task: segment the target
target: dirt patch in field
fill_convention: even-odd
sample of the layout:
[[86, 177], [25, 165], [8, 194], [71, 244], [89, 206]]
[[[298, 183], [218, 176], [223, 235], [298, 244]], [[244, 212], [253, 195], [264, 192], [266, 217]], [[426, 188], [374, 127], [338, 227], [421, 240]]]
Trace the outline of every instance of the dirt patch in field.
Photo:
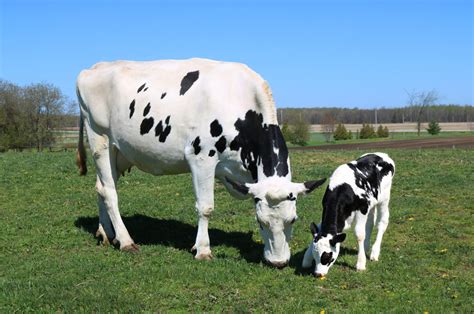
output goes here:
[[293, 147], [290, 149], [299, 150], [356, 150], [361, 149], [361, 150], [381, 148], [415, 149], [426, 148], [469, 148], [474, 149], [474, 136], [469, 136], [467, 137], [443, 138], [418, 139], [404, 140], [395, 140], [376, 142], [342, 144], [338, 144], [313, 146], [299, 147]]

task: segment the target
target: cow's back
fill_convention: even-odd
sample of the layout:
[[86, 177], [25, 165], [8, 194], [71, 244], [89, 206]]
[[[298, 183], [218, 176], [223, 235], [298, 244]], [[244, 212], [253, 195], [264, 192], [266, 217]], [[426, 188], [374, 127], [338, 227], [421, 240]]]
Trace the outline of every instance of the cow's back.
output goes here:
[[[140, 62], [122, 61], [98, 63], [90, 69], [82, 71], [77, 80], [78, 95], [81, 103], [81, 112], [94, 132], [107, 135], [127, 160], [146, 171], [157, 174], [164, 173], [176, 173], [186, 171], [187, 166], [184, 160], [184, 149], [190, 147], [199, 136], [200, 147], [212, 147], [221, 136], [225, 136], [227, 145], [238, 134], [234, 125], [238, 118], [243, 118], [250, 109], [262, 114], [264, 123], [277, 125], [275, 108], [268, 85], [260, 76], [242, 64], [221, 62], [203, 59], [175, 60]], [[220, 158], [235, 158], [236, 153], [226, 149]], [[218, 138], [211, 132], [212, 124], [222, 128]]]

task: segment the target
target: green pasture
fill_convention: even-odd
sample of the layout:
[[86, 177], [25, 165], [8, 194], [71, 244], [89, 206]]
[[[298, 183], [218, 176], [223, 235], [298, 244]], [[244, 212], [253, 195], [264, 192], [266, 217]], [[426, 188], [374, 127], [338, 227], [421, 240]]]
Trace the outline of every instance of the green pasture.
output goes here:
[[309, 142], [308, 142], [307, 146], [314, 146], [330, 144], [340, 144], [363, 143], [393, 140], [423, 139], [440, 138], [473, 136], [474, 134], [473, 132], [442, 132], [437, 135], [431, 135], [425, 131], [421, 131], [420, 136], [415, 132], [390, 132], [389, 137], [385, 138], [358, 139], [355, 139], [357, 133], [353, 132], [353, 139], [349, 140], [342, 140], [336, 141], [331, 137], [329, 142], [327, 142], [325, 136], [319, 132], [311, 133]]
[[[141, 247], [139, 254], [125, 254], [114, 248], [98, 245], [94, 235], [98, 223], [94, 169], [89, 160], [90, 173], [84, 177], [78, 177], [73, 152], [41, 153], [3, 153], [0, 158], [0, 312], [171, 312], [282, 312], [287, 313], [310, 312], [375, 312], [420, 313], [471, 312], [474, 307], [474, 227], [474, 151], [457, 150], [386, 150], [397, 163], [391, 202], [391, 220], [382, 245], [380, 262], [368, 262], [366, 272], [355, 272], [356, 242], [351, 231], [343, 245], [342, 254], [325, 280], [316, 279], [300, 267], [303, 254], [311, 238], [309, 224], [320, 219], [322, 197], [325, 186], [298, 201], [298, 216], [291, 244], [292, 256], [289, 266], [281, 270], [270, 268], [261, 262], [262, 246], [251, 200], [241, 201], [232, 199], [220, 184], [216, 184], [216, 208], [210, 223], [210, 233], [214, 261], [194, 261], [191, 251], [196, 231], [196, 217], [190, 175], [154, 177], [134, 169], [118, 183], [121, 212], [132, 236]], [[360, 156], [361, 152], [353, 151], [290, 151], [294, 181], [301, 181], [329, 176], [336, 166]]]

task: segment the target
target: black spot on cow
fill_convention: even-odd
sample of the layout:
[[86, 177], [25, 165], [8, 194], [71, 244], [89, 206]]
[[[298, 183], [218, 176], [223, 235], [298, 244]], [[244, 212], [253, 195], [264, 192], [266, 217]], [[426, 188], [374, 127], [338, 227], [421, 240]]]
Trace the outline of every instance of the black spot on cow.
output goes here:
[[334, 260], [333, 257], [333, 253], [331, 252], [323, 252], [321, 256], [321, 264], [323, 265], [327, 265], [331, 264]]
[[262, 166], [264, 175], [268, 177], [275, 175], [283, 177], [289, 173], [288, 161], [288, 150], [280, 129], [278, 125], [269, 125], [263, 124], [263, 116], [252, 110], [248, 110], [243, 121], [240, 117], [234, 124], [235, 128], [239, 133], [230, 143], [230, 149], [236, 151], [241, 149], [240, 156], [244, 166], [251, 174], [254, 180], [257, 181], [257, 168]]
[[145, 117], [149, 112], [151, 108], [151, 104], [149, 102], [145, 108], [144, 107], [143, 116]]
[[193, 145], [195, 155], [198, 155], [201, 150], [200, 143], [200, 139], [198, 135], [192, 143], [192, 147]]
[[155, 136], [160, 136], [163, 131], [163, 125], [161, 120], [160, 120], [157, 125], [155, 129]]
[[199, 76], [199, 71], [195, 71], [193, 72], [188, 72], [183, 78], [181, 82], [181, 84], [180, 95], [184, 95], [191, 87], [194, 83], [194, 82], [198, 80]]
[[169, 125], [167, 125], [160, 136], [159, 137], [159, 141], [163, 143], [165, 142], [168, 135], [170, 134], [171, 130], [171, 126]]
[[164, 143], [166, 140], [171, 131], [171, 125], [169, 125], [170, 120], [170, 116], [168, 116], [166, 117], [164, 125], [162, 120], [159, 121], [155, 129], [155, 136], [158, 137], [159, 137], [159, 142], [160, 142]]
[[144, 90], [144, 92], [148, 90], [148, 87], [145, 87], [147, 88], [144, 88], [143, 92]]
[[146, 134], [150, 131], [154, 124], [154, 120], [153, 117], [149, 117], [151, 118], [147, 118], [143, 119], [143, 120], [140, 126], [140, 134], [142, 135]]
[[166, 92], [164, 92], [163, 94], [162, 92], [161, 99], [162, 99], [166, 96]]
[[221, 136], [217, 142], [215, 144], [216, 149], [221, 153], [225, 150], [227, 141], [226, 142], [226, 138], [223, 136]]
[[211, 157], [213, 157], [215, 155], [216, 151], [211, 149], [209, 152], [208, 156]]
[[137, 93], [141, 92], [145, 86], [146, 84], [145, 82], [144, 84], [140, 86], [137, 90]]
[[129, 106], [130, 114], [129, 118], [132, 118], [133, 115], [135, 110], [135, 99], [133, 100], [132, 101]]
[[223, 130], [221, 125], [220, 124], [216, 118], [210, 125], [210, 132], [213, 137], [217, 137], [217, 136], [221, 135]]

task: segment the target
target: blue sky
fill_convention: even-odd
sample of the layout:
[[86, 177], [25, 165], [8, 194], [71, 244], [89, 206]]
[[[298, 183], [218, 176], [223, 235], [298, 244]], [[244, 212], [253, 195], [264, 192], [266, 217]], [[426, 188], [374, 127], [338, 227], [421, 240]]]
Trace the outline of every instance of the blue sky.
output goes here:
[[270, 83], [278, 107], [322, 107], [329, 106], [366, 108], [404, 106], [407, 100], [406, 91], [436, 89], [441, 97], [440, 103], [474, 104], [473, 57], [473, 0], [415, 0], [249, 1], [130, 1], [88, 1], [52, 1], [0, 0], [0, 78], [22, 85], [38, 82], [48, 82], [60, 87], [67, 96], [75, 98], [75, 78], [81, 69], [89, 67], [98, 61], [122, 59], [143, 60], [201, 57], [245, 63], [259, 73]]

